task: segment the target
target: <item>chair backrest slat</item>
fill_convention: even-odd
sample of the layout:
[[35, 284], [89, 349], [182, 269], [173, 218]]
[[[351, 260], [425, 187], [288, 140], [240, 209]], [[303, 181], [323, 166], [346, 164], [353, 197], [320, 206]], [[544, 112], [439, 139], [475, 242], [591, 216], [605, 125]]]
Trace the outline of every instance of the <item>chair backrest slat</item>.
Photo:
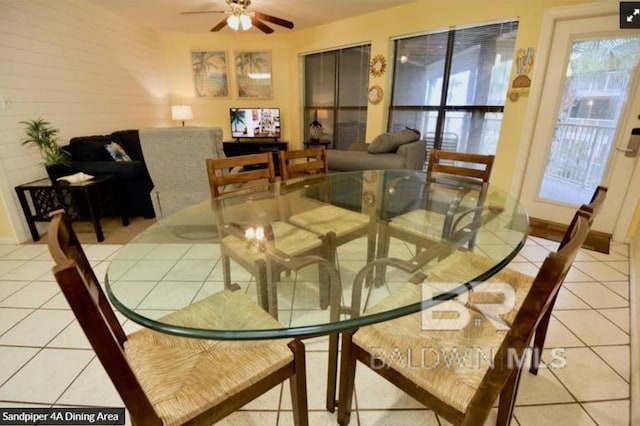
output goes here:
[[[494, 155], [487, 155], [464, 153], [432, 149], [430, 155], [427, 172], [431, 176], [438, 173], [475, 178], [480, 180], [484, 183], [488, 182], [491, 175], [494, 159]], [[480, 168], [475, 168], [468, 165], [463, 165], [459, 163], [465, 163], [482, 166]], [[453, 164], [446, 164], [447, 161], [455, 163]], [[441, 163], [444, 159], [445, 163]]]
[[48, 233], [48, 244], [51, 255], [56, 264], [53, 269], [53, 274], [81, 327], [136, 423], [141, 424], [160, 425], [162, 423], [132, 370], [124, 354], [124, 347], [127, 337], [119, 323], [71, 226], [70, 220], [62, 209], [51, 213], [51, 221]]
[[582, 207], [586, 210], [592, 212], [594, 216], [598, 213], [602, 206], [604, 202], [608, 188], [603, 186], [598, 186], [595, 191], [588, 205]]
[[283, 151], [279, 151], [279, 160], [282, 179], [286, 180], [297, 177], [321, 174], [328, 174], [328, 165], [324, 148], [308, 148], [310, 149]]
[[[590, 223], [592, 223], [602, 206], [606, 197], [607, 188], [602, 186], [598, 186], [594, 192], [590, 202], [588, 205], [581, 205], [580, 210], [590, 213]], [[575, 222], [578, 216], [577, 214], [573, 216], [567, 231], [564, 235], [560, 243], [558, 250], [560, 250], [569, 242], [571, 235], [569, 231], [575, 229]]]
[[[270, 153], [261, 153], [248, 155], [230, 157], [219, 159], [207, 159], [206, 163], [211, 195], [212, 197], [216, 197], [226, 193], [233, 192], [243, 188], [236, 188], [235, 185], [258, 181], [265, 180], [271, 183], [275, 182], [275, 171], [272, 154]], [[229, 185], [234, 185], [233, 189], [225, 189]]]

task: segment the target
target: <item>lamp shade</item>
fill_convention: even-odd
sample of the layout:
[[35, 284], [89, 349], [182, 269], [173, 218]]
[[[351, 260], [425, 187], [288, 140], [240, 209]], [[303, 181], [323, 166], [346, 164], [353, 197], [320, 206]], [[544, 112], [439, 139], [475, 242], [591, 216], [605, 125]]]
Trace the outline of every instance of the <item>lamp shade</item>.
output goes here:
[[180, 121], [189, 120], [193, 120], [193, 114], [192, 109], [190, 105], [174, 105], [171, 107], [172, 115], [172, 120]]

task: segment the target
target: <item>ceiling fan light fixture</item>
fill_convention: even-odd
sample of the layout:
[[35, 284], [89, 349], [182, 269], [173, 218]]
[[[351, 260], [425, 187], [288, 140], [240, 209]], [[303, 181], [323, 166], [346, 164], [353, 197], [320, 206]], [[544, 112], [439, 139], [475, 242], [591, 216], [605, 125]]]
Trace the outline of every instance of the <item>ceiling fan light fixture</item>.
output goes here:
[[251, 18], [247, 15], [248, 14], [242, 13], [239, 18], [240, 22], [240, 26], [244, 31], [249, 30], [252, 26]]
[[228, 17], [227, 22], [228, 25], [232, 30], [237, 31], [241, 29], [244, 31], [249, 30], [252, 26], [251, 17], [242, 11], [238, 10]]
[[227, 22], [228, 26], [234, 31], [238, 31], [240, 23], [240, 19], [237, 15], [233, 14], [228, 17]]

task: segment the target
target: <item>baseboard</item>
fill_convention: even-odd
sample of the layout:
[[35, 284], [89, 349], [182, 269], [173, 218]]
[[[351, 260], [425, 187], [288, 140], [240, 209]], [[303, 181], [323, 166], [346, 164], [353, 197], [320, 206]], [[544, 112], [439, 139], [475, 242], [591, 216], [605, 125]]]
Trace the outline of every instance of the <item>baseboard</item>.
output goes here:
[[640, 237], [635, 237], [629, 245], [629, 266], [630, 274], [629, 278], [630, 288], [630, 336], [631, 342], [630, 346], [631, 366], [631, 388], [630, 403], [631, 409], [630, 416], [630, 425], [640, 425], [640, 357], [636, 354], [640, 354], [640, 350], [639, 346], [640, 316], [637, 309], [640, 292]]
[[0, 237], [0, 244], [4, 245], [17, 244], [15, 238], [9, 237]]
[[[562, 239], [569, 225], [567, 225], [531, 217], [530, 222], [531, 227], [529, 235], [560, 242]], [[597, 231], [591, 230], [588, 235], [583, 247], [587, 249], [593, 250], [607, 254], [609, 254], [610, 246], [612, 235]]]

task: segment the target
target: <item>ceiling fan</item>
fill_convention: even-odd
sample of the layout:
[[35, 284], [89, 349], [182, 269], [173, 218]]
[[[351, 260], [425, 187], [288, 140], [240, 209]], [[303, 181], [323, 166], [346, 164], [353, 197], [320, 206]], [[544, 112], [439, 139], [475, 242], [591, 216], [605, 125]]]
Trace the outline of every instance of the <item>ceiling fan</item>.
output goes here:
[[263, 22], [264, 21], [271, 23], [290, 29], [294, 28], [293, 22], [280, 18], [259, 12], [255, 11], [248, 11], [247, 8], [251, 5], [251, 0], [224, 0], [231, 9], [226, 11], [196, 11], [180, 12], [184, 15], [192, 14], [221, 13], [230, 15], [221, 21], [209, 31], [214, 32], [219, 31], [228, 25], [233, 31], [238, 31], [238, 29], [247, 30], [254, 26], [265, 33], [269, 34], [274, 32], [273, 28]]

